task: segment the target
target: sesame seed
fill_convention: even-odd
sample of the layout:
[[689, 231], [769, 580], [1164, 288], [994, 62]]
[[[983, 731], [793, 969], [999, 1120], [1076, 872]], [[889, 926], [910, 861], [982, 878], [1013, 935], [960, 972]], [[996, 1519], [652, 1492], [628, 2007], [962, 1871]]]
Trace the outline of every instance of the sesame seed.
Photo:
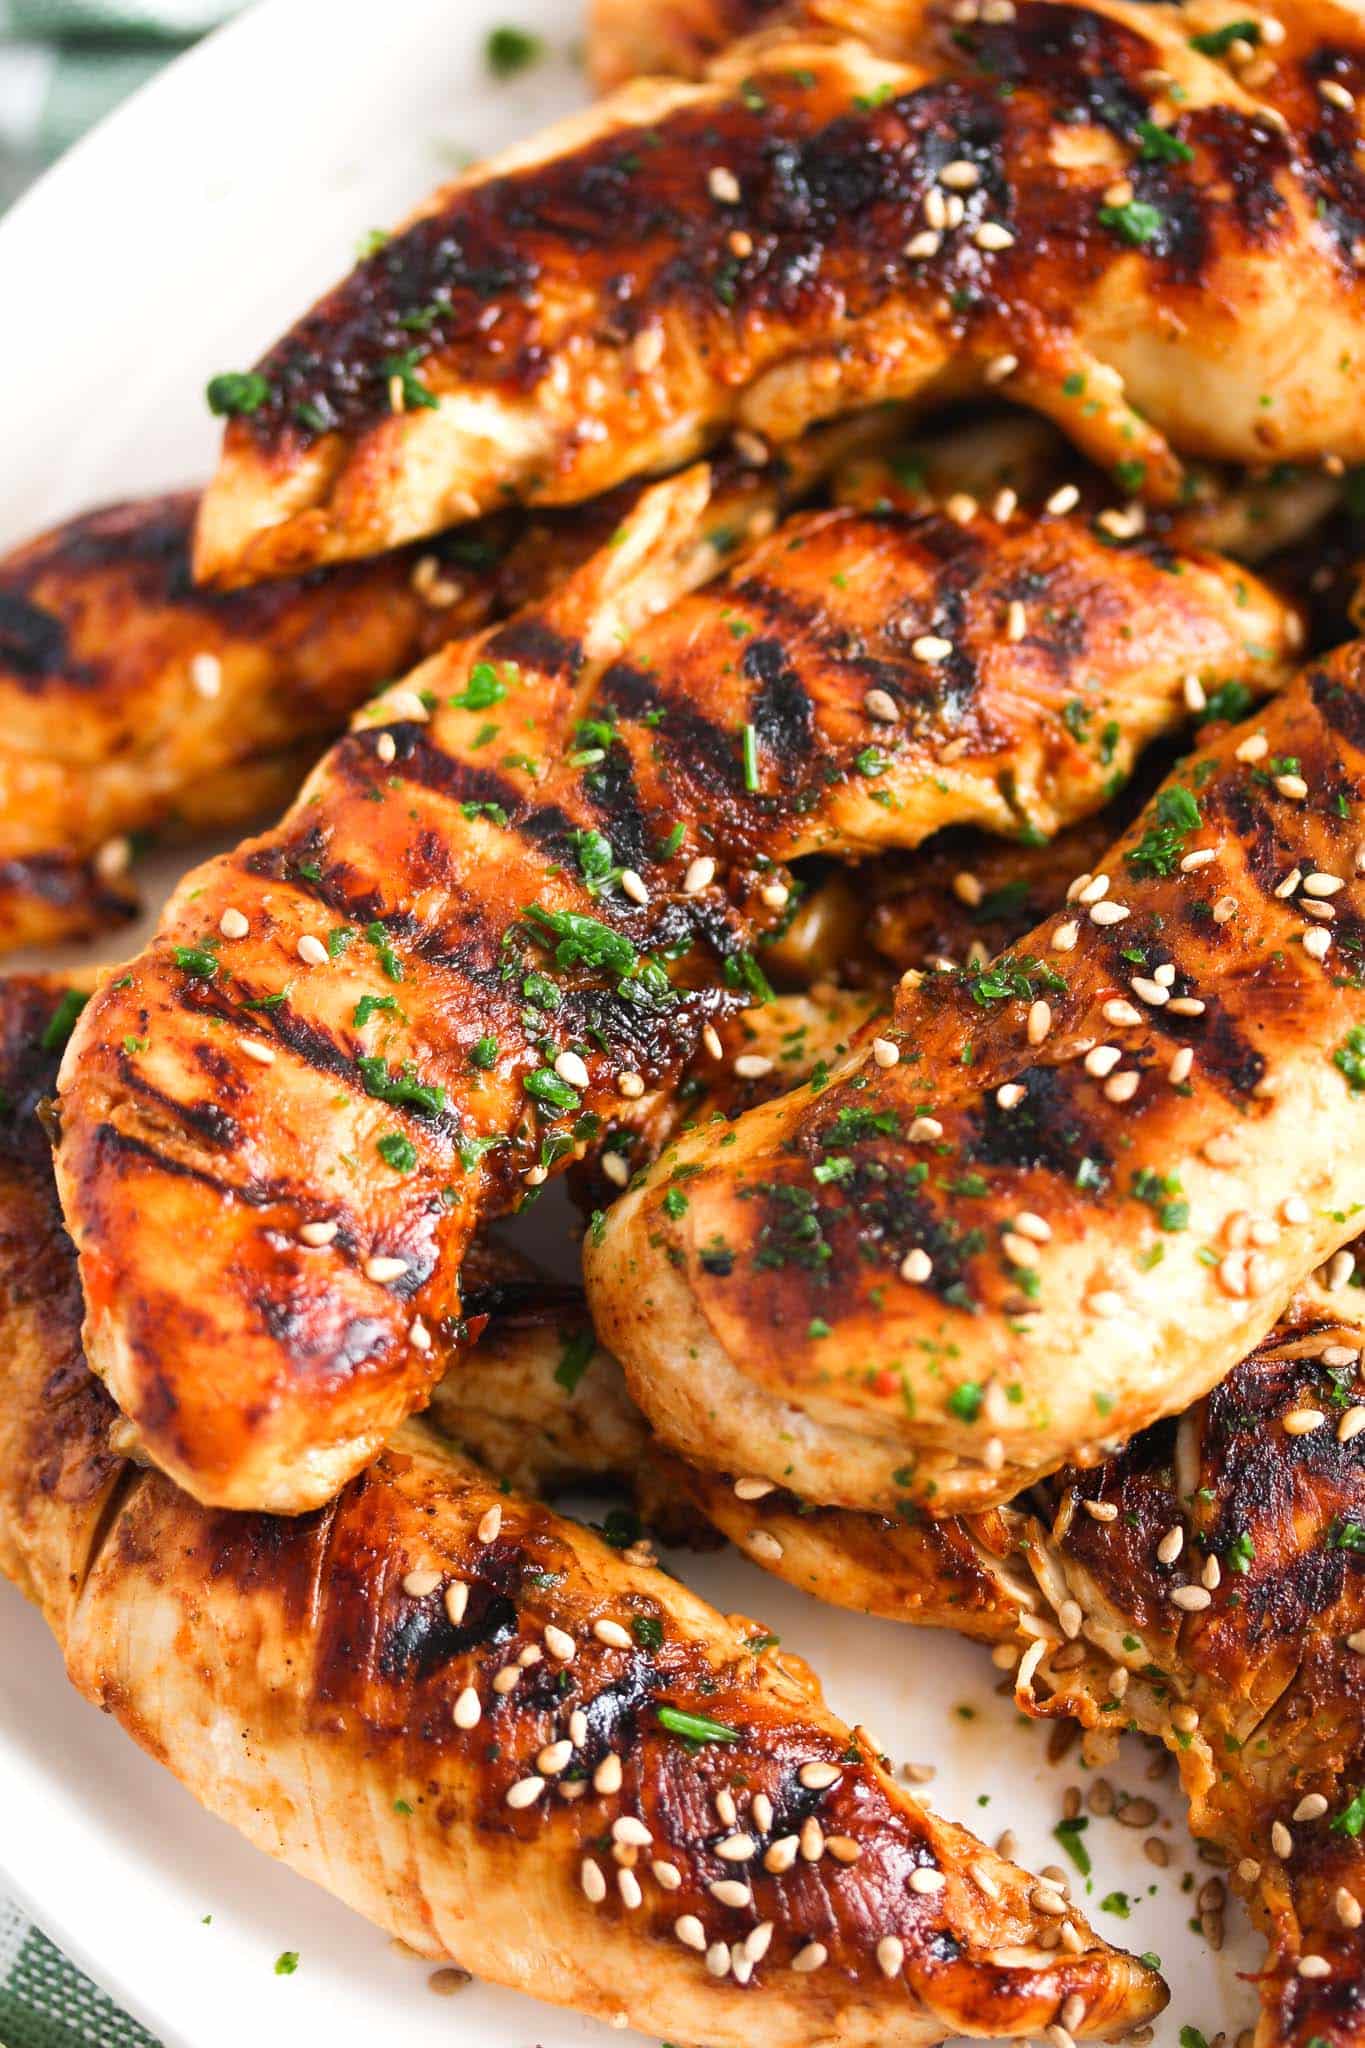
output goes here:
[[378, 1285], [387, 1285], [403, 1276], [409, 1270], [407, 1261], [393, 1256], [375, 1255], [365, 1261], [363, 1270], [366, 1278]]
[[421, 1599], [430, 1595], [440, 1583], [441, 1575], [439, 1571], [430, 1569], [414, 1569], [407, 1573], [402, 1582], [403, 1591], [414, 1599]]
[[1302, 948], [1305, 954], [1318, 961], [1322, 961], [1330, 950], [1332, 942], [1332, 934], [1322, 927], [1316, 927], [1304, 933], [1302, 941]]
[[190, 677], [196, 693], [206, 701], [212, 701], [220, 696], [222, 684], [222, 667], [220, 659], [212, 653], [200, 652], [193, 656], [190, 663]]
[[1123, 1313], [1125, 1305], [1122, 1295], [1111, 1289], [1102, 1289], [1088, 1296], [1088, 1304], [1092, 1313], [1103, 1318], [1111, 1318]]
[[501, 1504], [495, 1503], [482, 1516], [477, 1526], [476, 1534], [479, 1542], [486, 1545], [492, 1543], [499, 1535], [502, 1527], [503, 1511]]
[[1350, 1890], [1343, 1886], [1336, 1891], [1334, 1902], [1337, 1917], [1341, 1924], [1350, 1929], [1360, 1928], [1362, 1921], [1362, 1908], [1360, 1902]]
[[237, 1039], [239, 1050], [247, 1057], [255, 1062], [264, 1066], [272, 1065], [275, 1061], [276, 1055], [274, 1048], [257, 1040], [243, 1036]]
[[770, 1874], [781, 1874], [791, 1869], [797, 1859], [800, 1844], [798, 1835], [788, 1835], [773, 1843], [764, 1854], [763, 1866]]
[[248, 919], [235, 907], [225, 909], [219, 921], [219, 930], [224, 939], [237, 940], [247, 937], [250, 929]]
[[1324, 871], [1313, 871], [1305, 879], [1303, 885], [1306, 895], [1318, 898], [1329, 898], [1335, 896], [1345, 885], [1343, 878]]
[[1117, 1520], [1118, 1510], [1116, 1503], [1087, 1499], [1082, 1503], [1086, 1511], [1096, 1522], [1107, 1523]]
[[918, 1895], [929, 1896], [942, 1890], [947, 1882], [944, 1873], [938, 1869], [923, 1865], [915, 1868], [911, 1873], [907, 1881], [909, 1889]]
[[[1061, 1892], [1051, 1885], [1040, 1884], [1035, 1886], [1030, 1895], [1030, 1903], [1034, 1910], [1048, 1917], [1061, 1918], [1067, 1914], [1067, 1902]], [[914, 1873], [910, 1881], [913, 1888]]]
[[1197, 675], [1189, 674], [1183, 680], [1182, 690], [1185, 706], [1191, 713], [1199, 713], [1207, 708], [1207, 696], [1203, 686]]
[[296, 950], [300, 959], [308, 966], [318, 966], [327, 964], [328, 954], [325, 945], [312, 934], [303, 934], [297, 941]]
[[928, 633], [915, 637], [911, 644], [911, 653], [916, 660], [924, 664], [933, 664], [947, 659], [953, 652], [953, 643], [939, 636]]
[[630, 1176], [629, 1167], [619, 1153], [607, 1152], [601, 1156], [600, 1163], [603, 1174], [614, 1186], [624, 1189], [628, 1184]]
[[682, 1875], [676, 1866], [665, 1861], [653, 1861], [650, 1866], [652, 1874], [663, 1890], [676, 1891], [682, 1887]]
[[562, 1739], [543, 1748], [536, 1758], [537, 1771], [544, 1777], [558, 1776], [567, 1767], [573, 1756], [574, 1746], [568, 1739]]
[[978, 500], [968, 493], [959, 491], [950, 494], [944, 503], [944, 512], [954, 523], [964, 526], [971, 524], [979, 510]]
[[509, 1664], [500, 1668], [493, 1678], [492, 1684], [494, 1693], [500, 1697], [505, 1697], [513, 1691], [520, 1681], [521, 1669], [517, 1664]]
[[819, 1862], [824, 1854], [824, 1834], [819, 1822], [814, 1816], [810, 1814], [803, 1823], [799, 1835], [800, 1852], [803, 1860], [812, 1863]]
[[457, 1698], [453, 1710], [453, 1718], [458, 1728], [468, 1731], [478, 1725], [482, 1717], [482, 1708], [477, 1694], [472, 1687], [465, 1687]]
[[643, 1904], [643, 1892], [634, 1871], [628, 1867], [621, 1867], [617, 1873], [617, 1888], [623, 1904], [629, 1912], [637, 1909]]
[[740, 1910], [752, 1904], [753, 1898], [751, 1888], [746, 1882], [736, 1879], [721, 1879], [709, 1883], [706, 1890], [719, 1904], [735, 1910]]
[[729, 1837], [717, 1845], [716, 1853], [719, 1858], [728, 1862], [742, 1863], [753, 1859], [757, 1852], [757, 1845], [749, 1834], [738, 1833]]
[[629, 1633], [620, 1623], [608, 1618], [603, 1618], [593, 1623], [593, 1632], [596, 1638], [605, 1645], [619, 1649], [627, 1650], [631, 1647], [632, 1639]]
[[933, 1269], [930, 1255], [921, 1248], [915, 1248], [906, 1254], [899, 1267], [900, 1277], [910, 1284], [922, 1284], [930, 1278]]
[[1321, 1818], [1328, 1810], [1328, 1800], [1321, 1793], [1309, 1793], [1302, 1798], [1293, 1812], [1292, 1817], [1295, 1822], [1308, 1822]]
[[982, 885], [978, 877], [969, 871], [960, 871], [954, 876], [952, 885], [955, 896], [968, 907], [976, 908], [981, 903], [984, 893]]
[[1130, 979], [1130, 987], [1140, 1000], [1154, 1007], [1161, 1007], [1167, 1004], [1169, 997], [1169, 990], [1164, 984], [1142, 976], [1137, 976]]
[[589, 1070], [580, 1055], [570, 1049], [559, 1053], [554, 1060], [554, 1071], [569, 1085], [580, 1090], [585, 1089], [591, 1084]]
[[623, 1845], [642, 1848], [650, 1846], [653, 1838], [651, 1832], [637, 1817], [626, 1815], [618, 1818], [613, 1824], [611, 1832], [614, 1840]]
[[943, 1135], [943, 1125], [939, 1120], [930, 1116], [920, 1115], [912, 1118], [906, 1134], [910, 1142], [921, 1143], [937, 1142]]
[[384, 765], [391, 765], [396, 758], [396, 741], [390, 732], [384, 731], [377, 736], [375, 744], [376, 757]]
[[1351, 92], [1337, 81], [1329, 78], [1318, 81], [1318, 91], [1324, 100], [1337, 108], [1348, 111], [1355, 107], [1355, 99]]
[[818, 1941], [812, 1941], [802, 1948], [792, 1959], [791, 1968], [795, 1973], [806, 1974], [812, 1973], [822, 1968], [828, 1958], [828, 1951], [825, 1945]]
[[583, 1747], [589, 1736], [589, 1725], [586, 1714], [581, 1708], [575, 1708], [570, 1714], [568, 1728], [570, 1740], [576, 1749]]
[[930, 258], [938, 252], [941, 244], [940, 234], [930, 229], [917, 232], [904, 246], [904, 255], [912, 260], [922, 260]]
[[1196, 848], [1181, 859], [1180, 866], [1182, 872], [1193, 872], [1215, 861], [1217, 857], [1216, 848]]
[[997, 252], [1006, 250], [1014, 246], [1015, 240], [1014, 234], [1000, 223], [992, 222], [984, 222], [976, 229], [973, 239], [977, 247], [988, 252]]
[[1051, 950], [1064, 953], [1074, 950], [1079, 936], [1079, 926], [1075, 920], [1069, 920], [1055, 928], [1050, 941]]
[[1008, 523], [1018, 506], [1018, 494], [1013, 488], [1005, 487], [998, 492], [992, 506], [992, 513], [997, 522], [1001, 524]]
[[674, 1924], [675, 1935], [683, 1945], [698, 1952], [704, 1952], [707, 1945], [705, 1932], [700, 1921], [693, 1915], [683, 1915]]
[[734, 205], [739, 203], [741, 196], [741, 190], [737, 179], [729, 169], [720, 166], [711, 168], [708, 175], [708, 189], [712, 198], [722, 205]]
[[963, 191], [974, 189], [980, 181], [980, 173], [977, 166], [969, 160], [957, 159], [948, 163], [938, 173], [939, 182], [948, 189]]
[[1130, 914], [1129, 907], [1111, 901], [1104, 901], [1095, 904], [1090, 912], [1091, 921], [1098, 926], [1109, 926], [1116, 925], [1127, 919]]
[[1283, 1822], [1277, 1820], [1272, 1826], [1270, 1839], [1273, 1852], [1282, 1860], [1286, 1860], [1292, 1855], [1294, 1846], [1291, 1832]]
[[1185, 1585], [1173, 1589], [1171, 1593], [1172, 1604], [1184, 1611], [1189, 1612], [1201, 1611], [1211, 1606], [1211, 1594], [1203, 1586]]
[[1323, 1411], [1310, 1407], [1302, 1407], [1287, 1412], [1282, 1419], [1282, 1425], [1287, 1435], [1301, 1436], [1313, 1433], [1325, 1424], [1327, 1417]]
[[617, 1080], [618, 1093], [625, 1099], [637, 1099], [644, 1095], [645, 1083], [642, 1076], [634, 1072], [628, 1071], [622, 1073]]
[[584, 1858], [580, 1868], [580, 1884], [585, 1897], [593, 1904], [601, 1904], [605, 1898], [607, 1890], [605, 1878], [598, 1864], [592, 1858]]
[[1274, 786], [1276, 791], [1287, 799], [1302, 800], [1308, 796], [1308, 785], [1300, 775], [1287, 773], [1274, 777]]
[[1029, 1044], [1035, 1046], [1040, 1045], [1047, 1036], [1052, 1024], [1052, 1013], [1050, 1005], [1040, 997], [1032, 1003], [1028, 1012], [1026, 1027], [1026, 1034]]
[[716, 871], [716, 862], [711, 856], [696, 856], [689, 864], [683, 879], [683, 893], [690, 895], [700, 893], [712, 884]]
[[872, 1049], [875, 1062], [881, 1069], [890, 1069], [898, 1064], [900, 1057], [900, 1049], [895, 1041], [882, 1037], [874, 1038]]
[[1184, 1543], [1184, 1532], [1182, 1524], [1173, 1524], [1163, 1535], [1156, 1546], [1156, 1557], [1161, 1564], [1172, 1564], [1180, 1557]]
[[731, 1966], [730, 1950], [722, 1940], [709, 1945], [705, 1955], [705, 1963], [708, 1973], [714, 1977], [721, 1978], [728, 1974]]
[[1051, 514], [1064, 515], [1074, 510], [1080, 501], [1080, 492], [1075, 484], [1068, 483], [1053, 492], [1045, 502], [1045, 510]]
[[599, 1794], [610, 1796], [620, 1790], [623, 1782], [623, 1767], [619, 1755], [614, 1752], [609, 1752], [598, 1766], [593, 1776], [593, 1787]]
[[1105, 1083], [1103, 1091], [1106, 1099], [1115, 1104], [1121, 1104], [1130, 1100], [1134, 1097], [1140, 1084], [1140, 1074], [1133, 1070], [1116, 1074]]
[[1168, 1014], [1175, 1016], [1199, 1016], [1205, 1014], [1207, 1006], [1203, 999], [1189, 996], [1176, 996], [1169, 999]]
[[842, 1774], [838, 1767], [824, 1761], [812, 1761], [802, 1766], [798, 1774], [801, 1785], [809, 1790], [824, 1790], [830, 1788], [839, 1782]]
[[452, 1625], [458, 1628], [462, 1625], [467, 1611], [470, 1589], [466, 1582], [459, 1580], [452, 1580], [445, 1591], [444, 1604], [447, 1615]]
[[1351, 1441], [1365, 1429], [1365, 1406], [1353, 1405], [1344, 1412], [1339, 1421], [1336, 1434], [1338, 1441], [1345, 1443]]
[[1023, 1085], [1018, 1083], [1005, 1083], [996, 1092], [996, 1100], [999, 1107], [1007, 1111], [1017, 1107], [1025, 1098], [1027, 1091]]
[[621, 889], [628, 899], [640, 906], [646, 906], [650, 900], [649, 890], [638, 872], [630, 868], [622, 869], [620, 877]]
[[1297, 1964], [1297, 1973], [1300, 1978], [1317, 1980], [1326, 1979], [1331, 1975], [1331, 1964], [1327, 1958], [1318, 1954], [1310, 1954], [1302, 1957]]
[[777, 879], [764, 884], [760, 891], [760, 897], [765, 906], [774, 910], [782, 910], [790, 899], [791, 890], [787, 884]]
[[867, 691], [863, 699], [864, 709], [869, 717], [876, 721], [884, 723], [894, 723], [899, 721], [901, 714], [897, 702], [885, 688], [875, 687]]
[[302, 1225], [298, 1232], [299, 1241], [309, 1248], [320, 1248], [330, 1243], [338, 1235], [339, 1225], [336, 1221], [314, 1221]]
[[738, 1056], [733, 1063], [733, 1072], [741, 1079], [762, 1079], [774, 1072], [774, 1062], [771, 1058], [759, 1054], [749, 1053]]
[[1105, 873], [1086, 877], [1074, 886], [1074, 898], [1069, 891], [1069, 900], [1074, 900], [1088, 906], [1102, 899], [1107, 895], [1110, 885], [1110, 879]]
[[1269, 751], [1269, 742], [1264, 734], [1258, 733], [1250, 736], [1238, 745], [1234, 755], [1239, 762], [1250, 764], [1263, 760]]
[[779, 1540], [768, 1531], [762, 1529], [751, 1531], [748, 1540], [748, 1547], [751, 1555], [760, 1560], [772, 1563], [780, 1561], [784, 1554], [784, 1549]]
[[948, 227], [950, 220], [948, 201], [943, 191], [936, 184], [929, 187], [924, 196], [923, 209], [926, 220], [930, 229], [940, 231]]
[[[1103, 1005], [1102, 1012], [1105, 1021], [1117, 1027], [1132, 1027], [1142, 1024], [1142, 1015], [1132, 1004], [1121, 998], [1116, 998], [1108, 1001]], [[1160, 1000], [1166, 999], [1163, 993]]]
[[1110, 1074], [1119, 1063], [1122, 1056], [1119, 1048], [1109, 1045], [1101, 1045], [1091, 1049], [1085, 1056], [1083, 1063], [1086, 1073], [1095, 1078], [1103, 1079]]
[[904, 1965], [905, 1951], [903, 1942], [896, 1936], [886, 1936], [879, 1941], [876, 1951], [876, 1957], [879, 1967], [888, 1978], [893, 1978], [899, 1975]]

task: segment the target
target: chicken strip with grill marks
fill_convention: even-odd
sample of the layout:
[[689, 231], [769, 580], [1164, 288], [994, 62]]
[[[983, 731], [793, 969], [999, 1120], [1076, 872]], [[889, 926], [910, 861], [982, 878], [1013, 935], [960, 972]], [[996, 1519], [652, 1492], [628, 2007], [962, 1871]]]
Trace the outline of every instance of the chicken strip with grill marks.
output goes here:
[[1179, 501], [1182, 453], [1236, 462], [1360, 459], [1365, 447], [1357, 342], [1365, 292], [1354, 258], [1365, 224], [1354, 90], [1365, 83], [1365, 39], [1355, 16], [1284, 7], [1285, 37], [1261, 86], [1209, 51], [1178, 6], [1025, 0], [1003, 20], [957, 23], [950, 5], [902, 9], [906, 62], [876, 56], [854, 41], [759, 39], [728, 52], [703, 84], [647, 80], [445, 188], [247, 372], [214, 380], [213, 401], [234, 415], [197, 530], [196, 567], [211, 582], [243, 581], [393, 546], [517, 496], [562, 503], [689, 458], [731, 427], [784, 442], [815, 421], [887, 398], [968, 398], [991, 388], [1056, 420], [1080, 449], [1153, 502]]
[[961, 2034], [1037, 2033], [1062, 2016], [1073, 2035], [1118, 2034], [1153, 2014], [1165, 1997], [1154, 1971], [1102, 1943], [1077, 1916], [1079, 1953], [1050, 1950], [1032, 1879], [896, 1786], [864, 1737], [829, 1714], [803, 1665], [763, 1647], [660, 1571], [628, 1562], [580, 1527], [501, 1487], [426, 1424], [412, 1423], [325, 1512], [288, 1522], [208, 1510], [116, 1453], [117, 1412], [81, 1358], [81, 1299], [33, 1103], [53, 1086], [55, 990], [14, 980], [0, 987], [0, 1374], [0, 1566], [45, 1612], [78, 1689], [114, 1716], [217, 1816], [429, 1958], [453, 1957], [478, 1976], [656, 2034], [742, 2048], [758, 2033], [776, 2048], [887, 2048]]
[[[136, 908], [126, 881], [131, 836], [170, 827], [224, 827], [288, 804], [326, 740], [333, 738], [365, 696], [449, 639], [465, 636], [543, 596], [612, 536], [630, 512], [640, 487], [629, 484], [571, 512], [505, 513], [421, 547], [253, 591], [217, 594], [193, 586], [188, 555], [198, 496], [188, 493], [114, 506], [73, 520], [0, 560], [0, 949], [86, 936]], [[815, 490], [831, 466], [885, 437], [887, 423], [864, 418], [818, 429], [764, 467], [728, 456], [716, 468], [711, 526], [699, 538], [694, 573], [699, 581], [789, 503]]]
[[[848, 856], [916, 842], [944, 822], [971, 818], [1006, 834], [1049, 832], [1096, 807], [1146, 739], [1183, 719], [1187, 673], [1240, 675], [1255, 690], [1278, 682], [1298, 618], [1244, 573], [1215, 560], [1108, 547], [1064, 519], [1002, 529], [831, 512], [800, 515], [747, 553], [719, 583], [652, 616], [690, 575], [693, 527], [711, 518], [705, 468], [652, 489], [617, 538], [554, 596], [483, 638], [451, 647], [381, 700], [319, 768], [280, 829], [191, 875], [171, 902], [156, 941], [86, 1012], [64, 1071], [59, 1177], [88, 1295], [88, 1353], [157, 1461], [199, 1498], [294, 1512], [325, 1500], [424, 1397], [436, 1375], [432, 1332], [459, 1319], [459, 1265], [473, 1230], [595, 1139], [612, 1106], [671, 1085], [713, 1023], [765, 991], [752, 948], [788, 900], [780, 863], [816, 851]], [[1113, 747], [1076, 735], [1061, 713], [1082, 687], [1115, 710]], [[1020, 640], [999, 631], [1019, 589], [1032, 621]]]
[[[1357, 1065], [1365, 1039], [1365, 930], [1357, 906], [1358, 807], [1365, 794], [1365, 650], [1357, 643], [1307, 670], [1261, 719], [1230, 729], [1186, 760], [1094, 873], [1074, 880], [1066, 909], [992, 964], [903, 984], [879, 1053], [852, 1055], [818, 1093], [800, 1092], [741, 1118], [723, 1151], [704, 1128], [678, 1141], [612, 1211], [585, 1254], [593, 1316], [661, 1437], [698, 1463], [785, 1480], [812, 1501], [882, 1510], [907, 1497], [939, 1515], [1005, 1501], [1031, 1479], [1188, 1404], [1267, 1332], [1300, 1281], [1352, 1235], [1365, 1107]], [[1256, 1242], [1225, 1234], [1246, 1214], [1261, 1219]]]

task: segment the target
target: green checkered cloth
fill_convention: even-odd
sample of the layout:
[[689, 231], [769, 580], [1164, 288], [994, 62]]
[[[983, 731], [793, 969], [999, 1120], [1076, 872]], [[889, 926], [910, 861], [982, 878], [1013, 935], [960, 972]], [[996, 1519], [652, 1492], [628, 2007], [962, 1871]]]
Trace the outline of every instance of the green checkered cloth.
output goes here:
[[182, 48], [237, 9], [239, 0], [85, 0], [0, 0], [0, 210], [64, 149]]
[[0, 1899], [0, 2048], [157, 2048], [151, 2036], [124, 2015], [41, 1934], [17, 1908]]

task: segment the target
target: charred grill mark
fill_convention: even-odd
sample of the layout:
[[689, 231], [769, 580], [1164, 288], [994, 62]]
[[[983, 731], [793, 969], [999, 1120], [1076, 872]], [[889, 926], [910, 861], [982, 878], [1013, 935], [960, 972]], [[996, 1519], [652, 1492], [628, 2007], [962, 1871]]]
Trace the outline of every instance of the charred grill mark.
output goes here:
[[[392, 775], [455, 803], [497, 804], [511, 815], [522, 809], [522, 798], [516, 787], [496, 772], [450, 754], [431, 740], [423, 726], [409, 720], [350, 734], [337, 745], [329, 759], [339, 775], [361, 793], [382, 787]], [[374, 748], [381, 731], [389, 731], [395, 742], [395, 759], [391, 764], [380, 763]]]
[[18, 594], [0, 589], [0, 669], [8, 670], [26, 687], [35, 690], [44, 681], [60, 675], [75, 681], [89, 679], [89, 671], [71, 664], [67, 629], [62, 619]]
[[488, 653], [497, 662], [510, 662], [527, 671], [548, 678], [568, 678], [577, 674], [583, 665], [584, 653], [581, 641], [565, 636], [543, 618], [529, 615], [514, 618], [498, 628], [488, 643]]
[[795, 669], [789, 665], [782, 641], [767, 636], [748, 642], [740, 666], [745, 677], [757, 686], [749, 701], [749, 717], [764, 751], [784, 766], [806, 761], [812, 750], [814, 735], [814, 706]]
[[1359, 50], [1323, 40], [1302, 61], [1302, 71], [1313, 124], [1307, 133], [1304, 179], [1315, 203], [1315, 214], [1325, 223], [1338, 248], [1346, 274], [1353, 278], [1358, 269], [1358, 252], [1365, 237], [1365, 177], [1359, 156], [1356, 117], [1351, 108], [1331, 105], [1321, 95], [1324, 82], [1343, 88], [1356, 100], [1365, 88], [1365, 72]]
[[963, 1141], [963, 1155], [975, 1164], [1009, 1168], [1022, 1172], [1042, 1171], [1057, 1177], [1069, 1191], [1078, 1188], [1082, 1162], [1087, 1162], [1085, 1186], [1097, 1199], [1107, 1191], [1115, 1167], [1110, 1143], [1083, 1097], [1094, 1091], [1079, 1067], [1032, 1066], [1015, 1077], [1027, 1091], [1023, 1102], [1007, 1113], [1000, 1109], [993, 1094], [977, 1103], [967, 1120]]

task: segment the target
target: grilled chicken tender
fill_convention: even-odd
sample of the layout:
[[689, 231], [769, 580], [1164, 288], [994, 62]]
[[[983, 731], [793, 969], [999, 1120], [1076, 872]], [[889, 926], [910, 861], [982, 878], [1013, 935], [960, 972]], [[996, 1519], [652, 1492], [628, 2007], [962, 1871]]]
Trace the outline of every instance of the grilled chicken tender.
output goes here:
[[1180, 452], [1235, 462], [1359, 459], [1365, 448], [1357, 342], [1365, 291], [1354, 261], [1365, 218], [1353, 89], [1365, 85], [1359, 19], [1318, 8], [1283, 9], [1287, 33], [1262, 84], [1201, 47], [1182, 8], [1026, 0], [1006, 20], [957, 23], [950, 6], [893, 8], [909, 56], [897, 63], [851, 41], [759, 39], [730, 51], [703, 84], [646, 80], [445, 188], [271, 349], [253, 372], [216, 382], [215, 399], [235, 412], [197, 530], [197, 572], [226, 584], [392, 547], [506, 500], [565, 502], [688, 458], [734, 426], [781, 443], [819, 419], [888, 398], [967, 398], [991, 388], [1054, 419], [1082, 451], [1156, 503], [1180, 498]]
[[704, 1128], [680, 1140], [615, 1207], [585, 1257], [593, 1315], [660, 1436], [695, 1462], [784, 1481], [813, 1501], [881, 1510], [906, 1497], [939, 1515], [1002, 1501], [1066, 1459], [1089, 1456], [1198, 1396], [1269, 1330], [1300, 1280], [1353, 1234], [1365, 1098], [1355, 1063], [1365, 1039], [1355, 808], [1365, 790], [1365, 651], [1358, 643], [1308, 670], [1260, 719], [1232, 729], [1185, 761], [1094, 874], [1075, 879], [1066, 909], [988, 967], [932, 976], [899, 992], [893, 1025], [818, 1091], [800, 1092], [741, 1118], [724, 1150]]
[[[777, 864], [816, 851], [849, 856], [917, 842], [946, 821], [971, 819], [1007, 835], [1049, 833], [1095, 807], [1147, 738], [1182, 720], [1190, 672], [1277, 683], [1298, 617], [1245, 574], [1217, 561], [1108, 547], [1066, 520], [1006, 528], [830, 512], [802, 514], [747, 552], [716, 586], [666, 602], [695, 578], [695, 527], [710, 531], [710, 478], [705, 466], [648, 492], [613, 544], [542, 605], [440, 656], [382, 699], [319, 768], [279, 830], [195, 872], [172, 900], [155, 943], [86, 1012], [64, 1071], [59, 1183], [83, 1264], [89, 1356], [158, 1463], [200, 1499], [291, 1512], [326, 1500], [423, 1398], [437, 1374], [433, 1333], [458, 1322], [460, 1262], [473, 1230], [590, 1143], [614, 1106], [672, 1084], [713, 1024], [765, 991], [753, 944], [782, 917], [790, 890]], [[1111, 741], [1099, 743], [1061, 715], [1080, 690], [1113, 712]], [[1000, 630], [1019, 602], [1023, 637]]]
[[1150, 1968], [1105, 1946], [1079, 1919], [1080, 1953], [1049, 1950], [1031, 1879], [895, 1785], [864, 1738], [830, 1715], [803, 1665], [765, 1649], [661, 1572], [629, 1563], [580, 1527], [497, 1485], [428, 1425], [414, 1423], [324, 1512], [285, 1523], [205, 1509], [113, 1448], [118, 1413], [81, 1358], [81, 1297], [33, 1104], [53, 1086], [55, 990], [16, 980], [0, 987], [0, 1346], [5, 1384], [0, 1444], [0, 1565], [41, 1608], [62, 1645], [72, 1681], [172, 1770], [211, 1811], [429, 1958], [453, 1957], [478, 1976], [656, 2034], [745, 2048], [755, 2029], [779, 2048], [933, 2042], [953, 2033], [1038, 2033], [1060, 2016], [1073, 2034], [1118, 2034], [1157, 2011], [1165, 1994]]
[[[87, 936], [136, 908], [126, 877], [133, 836], [172, 826], [202, 828], [239, 824], [291, 800], [320, 749], [369, 693], [450, 638], [468, 634], [542, 596], [608, 540], [631, 511], [638, 489], [627, 486], [573, 512], [505, 513], [424, 547], [254, 591], [218, 595], [193, 586], [188, 555], [198, 496], [188, 493], [119, 505], [75, 519], [0, 561], [0, 949]], [[874, 421], [850, 420], [817, 431], [763, 469], [731, 457], [717, 467], [713, 527], [698, 551], [698, 574], [709, 573], [732, 546], [886, 431]]]

